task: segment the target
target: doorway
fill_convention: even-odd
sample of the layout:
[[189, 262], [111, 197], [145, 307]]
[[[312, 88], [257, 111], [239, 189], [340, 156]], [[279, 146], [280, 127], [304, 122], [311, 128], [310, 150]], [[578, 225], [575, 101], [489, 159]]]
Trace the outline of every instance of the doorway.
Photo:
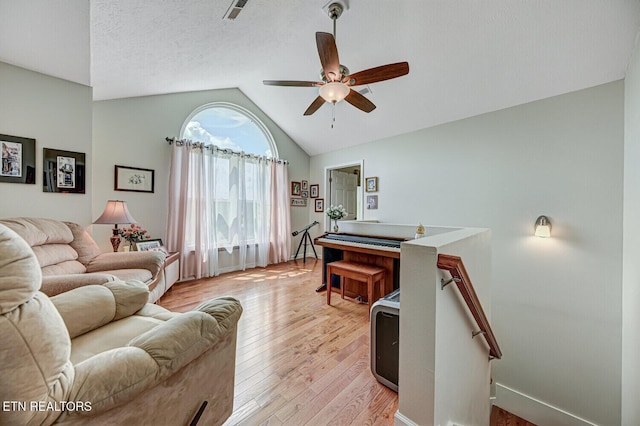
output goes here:
[[[326, 207], [333, 205], [342, 205], [346, 209], [348, 214], [343, 220], [362, 220], [363, 211], [362, 202], [363, 204], [362, 175], [362, 162], [332, 166], [325, 168], [327, 195]], [[325, 225], [330, 225], [327, 218]]]

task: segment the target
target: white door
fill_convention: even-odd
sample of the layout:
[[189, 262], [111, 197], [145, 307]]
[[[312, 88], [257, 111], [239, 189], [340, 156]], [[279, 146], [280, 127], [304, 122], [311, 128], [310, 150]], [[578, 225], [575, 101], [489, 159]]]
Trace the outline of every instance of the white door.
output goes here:
[[342, 205], [347, 210], [348, 214], [343, 220], [353, 220], [357, 218], [357, 176], [354, 174], [333, 170], [331, 171], [330, 194], [330, 205]]

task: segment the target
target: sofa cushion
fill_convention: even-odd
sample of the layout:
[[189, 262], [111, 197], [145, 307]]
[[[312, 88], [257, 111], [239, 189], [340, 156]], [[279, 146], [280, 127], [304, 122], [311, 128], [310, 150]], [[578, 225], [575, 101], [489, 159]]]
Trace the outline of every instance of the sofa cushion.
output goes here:
[[[105, 287], [98, 285], [80, 287], [50, 298], [63, 319], [71, 338], [74, 338], [109, 323], [114, 319], [116, 312], [116, 304], [111, 291]], [[82, 310], [78, 309], [78, 306], [83, 306]]]
[[74, 365], [91, 357], [100, 353], [116, 348], [126, 347], [130, 340], [143, 333], [166, 322], [161, 320], [134, 315], [111, 323], [81, 335], [73, 339], [71, 343], [71, 360]]
[[86, 230], [85, 228], [78, 224], [71, 222], [64, 222], [70, 229], [73, 235], [73, 240], [70, 244], [72, 248], [76, 251], [78, 255], [77, 260], [85, 266], [89, 264], [89, 262], [97, 256], [101, 254], [101, 250], [93, 239]]
[[109, 270], [101, 271], [102, 274], [109, 274], [113, 275], [123, 281], [137, 280], [146, 283], [152, 279], [153, 277], [150, 271], [146, 269], [116, 269], [114, 270]]
[[75, 261], [78, 257], [77, 253], [69, 244], [45, 244], [47, 245], [33, 246], [32, 248], [37, 258], [41, 268], [44, 268], [51, 265], [55, 265], [67, 261]]
[[13, 230], [25, 240], [32, 247], [47, 244], [69, 244], [73, 239], [73, 235], [70, 229], [62, 222], [50, 219], [34, 218], [23, 218], [12, 218], [0, 220], [0, 224], [3, 224]]
[[0, 224], [0, 315], [9, 312], [32, 298], [38, 291], [41, 281], [41, 271], [38, 265], [37, 260], [26, 241], [20, 238], [14, 231]]
[[50, 297], [82, 286], [91, 285], [102, 285], [108, 282], [116, 280], [117, 278], [110, 274], [92, 273], [90, 274], [76, 274], [54, 275], [44, 276], [42, 279], [42, 284], [41, 291]]
[[86, 268], [79, 262], [75, 260], [70, 260], [47, 266], [42, 268], [42, 272], [43, 276], [59, 275], [68, 274], [84, 274]]

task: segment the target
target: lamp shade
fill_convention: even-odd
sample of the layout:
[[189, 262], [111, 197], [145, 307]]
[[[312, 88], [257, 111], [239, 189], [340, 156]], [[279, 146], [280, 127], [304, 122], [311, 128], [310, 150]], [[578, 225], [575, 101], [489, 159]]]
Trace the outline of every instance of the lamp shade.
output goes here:
[[551, 230], [551, 224], [549, 220], [546, 216], [543, 215], [538, 217], [535, 224], [535, 231], [534, 235], [537, 237], [548, 238], [552, 235], [550, 234]]
[[92, 223], [97, 224], [125, 224], [136, 223], [136, 221], [129, 212], [125, 201], [113, 200], [109, 200], [101, 216]]
[[330, 82], [320, 87], [319, 91], [319, 95], [327, 102], [336, 103], [344, 99], [350, 92], [350, 88], [343, 83], [339, 82]]

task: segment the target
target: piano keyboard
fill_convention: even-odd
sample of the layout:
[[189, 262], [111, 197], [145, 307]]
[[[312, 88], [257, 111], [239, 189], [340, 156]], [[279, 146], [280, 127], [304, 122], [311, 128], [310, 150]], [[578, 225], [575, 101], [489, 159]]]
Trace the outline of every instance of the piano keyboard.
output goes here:
[[398, 240], [361, 236], [337, 234], [327, 234], [322, 237], [317, 239], [317, 242], [321, 244], [323, 242], [341, 244], [347, 246], [367, 248], [375, 248], [380, 250], [400, 253], [400, 245], [402, 241]]

